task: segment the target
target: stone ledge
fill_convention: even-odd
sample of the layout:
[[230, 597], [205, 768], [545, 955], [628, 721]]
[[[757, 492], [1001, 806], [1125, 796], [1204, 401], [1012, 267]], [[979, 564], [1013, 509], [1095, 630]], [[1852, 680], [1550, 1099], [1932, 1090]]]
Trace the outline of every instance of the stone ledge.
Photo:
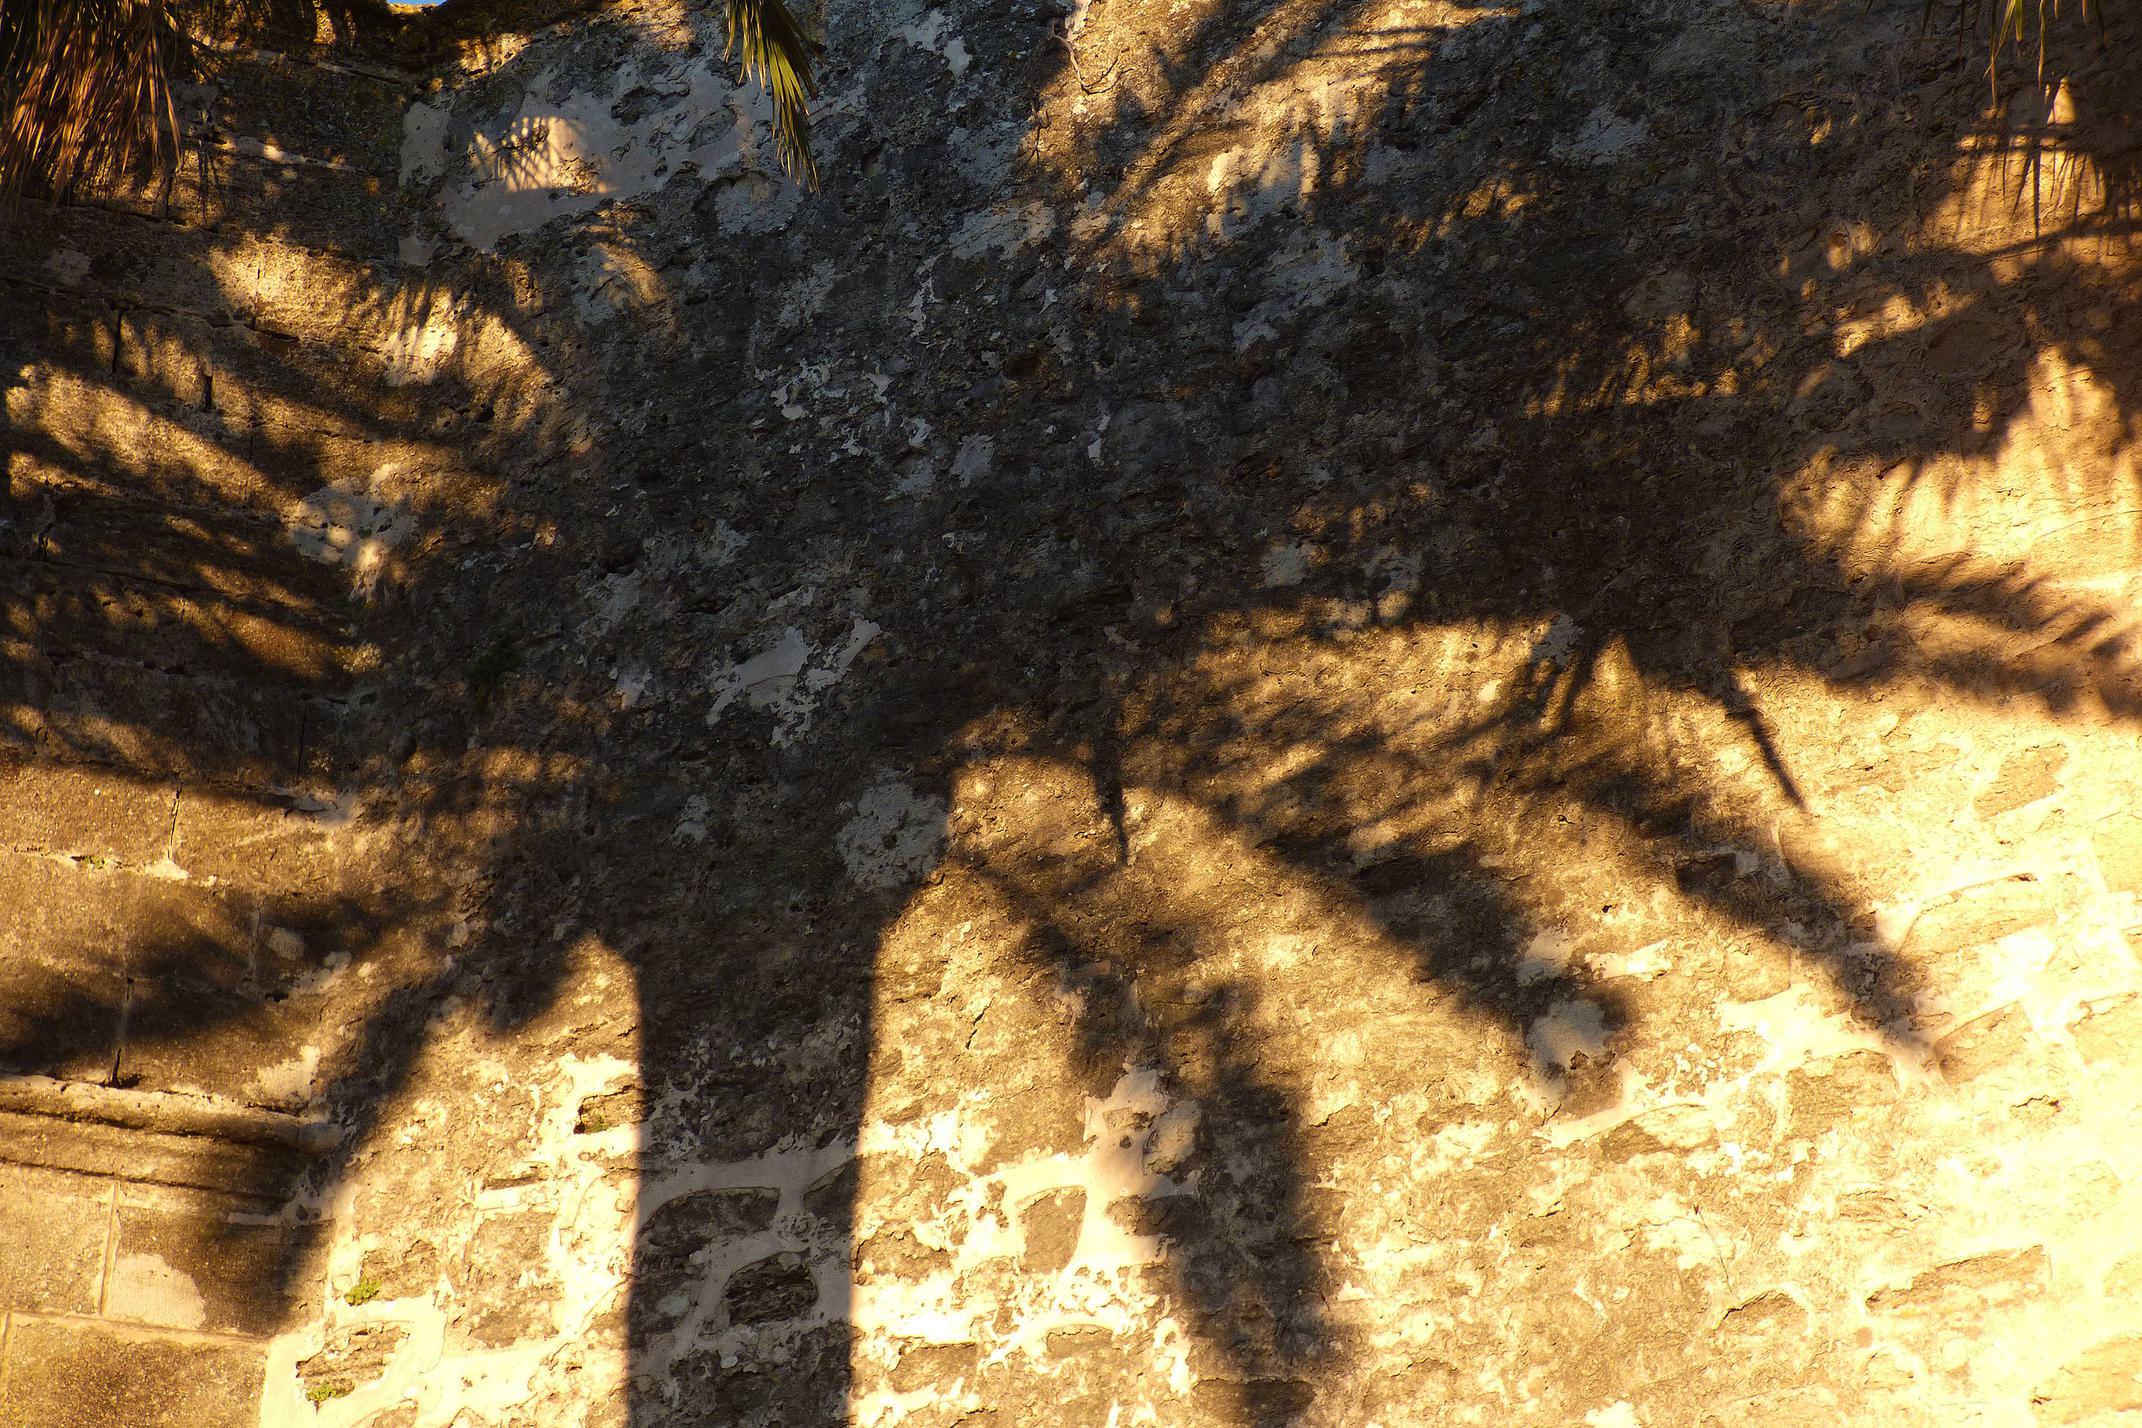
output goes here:
[[193, 1096], [128, 1090], [36, 1077], [0, 1077], [0, 1163], [60, 1170], [114, 1180], [218, 1191], [269, 1201], [284, 1199], [309, 1160], [332, 1145], [339, 1134], [331, 1123]]

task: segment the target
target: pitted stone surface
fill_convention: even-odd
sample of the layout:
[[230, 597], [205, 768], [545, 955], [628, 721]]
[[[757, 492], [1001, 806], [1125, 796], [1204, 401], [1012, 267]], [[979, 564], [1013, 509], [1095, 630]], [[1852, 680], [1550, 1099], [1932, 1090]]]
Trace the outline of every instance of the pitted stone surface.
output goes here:
[[725, 62], [718, 17], [666, 4], [492, 8], [458, 0], [433, 16], [261, 48], [206, 99], [231, 177], [0, 225], [0, 383], [8, 429], [0, 898], [0, 1170], [50, 1215], [0, 1214], [0, 1419], [381, 1428], [730, 1424], [2092, 1423], [2135, 1411], [2141, 886], [2133, 262], [2086, 192], [2126, 150], [2122, 44], [2069, 72], [2036, 170], [2002, 147], [2031, 106], [1893, 6], [1146, 4], [834, 7], [815, 196], [770, 173], [762, 105]]

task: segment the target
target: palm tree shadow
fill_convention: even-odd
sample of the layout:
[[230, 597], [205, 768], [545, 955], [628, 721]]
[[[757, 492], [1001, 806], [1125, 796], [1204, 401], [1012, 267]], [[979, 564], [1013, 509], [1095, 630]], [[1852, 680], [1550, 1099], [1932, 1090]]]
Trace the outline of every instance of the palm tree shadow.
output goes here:
[[[1625, 303], [1649, 282], [1793, 238], [1797, 216], [1750, 210], [1732, 253], [1640, 250], [1599, 236], [1656, 205], [1553, 151], [1597, 152], [1634, 122], [1488, 85], [1414, 36], [1377, 53], [1385, 90], [1359, 130], [1401, 139], [1433, 114], [1448, 134], [1409, 147], [1446, 165], [1375, 186], [1350, 167], [1355, 130], [1297, 133], [1336, 181], [1290, 199], [1312, 230], [1379, 255], [1350, 288], [1362, 352], [1281, 351], [1282, 313], [1214, 365], [1218, 404], [1265, 380], [1345, 432], [1236, 431], [1124, 474], [1113, 494], [1164, 519], [1096, 522], [1077, 483], [1042, 491], [1012, 473], [925, 495], [914, 514], [790, 499], [699, 607], [664, 617], [749, 661], [802, 550], [837, 545], [865, 566], [923, 530], [981, 528], [977, 545], [880, 587], [870, 617], [890, 660], [867, 688], [833, 693], [800, 746], [758, 685], [719, 723], [695, 706], [639, 721], [609, 701], [608, 671], [579, 668], [560, 603], [670, 515], [607, 490], [521, 490], [443, 534], [457, 553], [516, 536], [511, 558], [414, 566], [393, 690], [348, 733], [358, 751], [336, 773], [384, 795], [413, 760], [465, 774], [419, 782], [403, 813], [448, 830], [502, 807], [477, 854], [492, 916], [449, 965], [411, 955], [403, 980], [362, 1014], [324, 1095], [343, 1137], [311, 1172], [316, 1190], [348, 1178], [411, 1086], [440, 1007], [466, 999], [503, 1044], [558, 1012], [569, 928], [615, 948], [634, 978], [649, 1166], [751, 1162], [800, 1131], [838, 1142], [865, 1120], [879, 948], [914, 883], [855, 897], [832, 847], [881, 764], [914, 769], [924, 797], [949, 804], [973, 727], [1030, 717], [1049, 731], [1029, 749], [1086, 772], [1102, 856], [1065, 860], [1018, 848], [945, 861], [1016, 911], [1025, 965], [1083, 993], [1068, 1055], [1089, 1079], [1141, 1061], [1203, 1108], [1197, 1193], [1146, 1202], [1228, 1418], [1283, 1423], [1312, 1411], [1354, 1348], [1324, 1313], [1331, 1228], [1313, 1207], [1317, 1156], [1300, 1098], [1257, 1041], [1274, 994], [1254, 977], [1208, 975], [1220, 918], [1140, 873], [1133, 790], [1164, 789], [1260, 858], [1271, 885], [1304, 885], [1370, 930], [1426, 998], [1445, 998], [1510, 1046], [1510, 1074], [1584, 1094], [1537, 1028], [1563, 1005], [1593, 1006], [1600, 1059], [1639, 1014], [1581, 969], [1525, 961], [1541, 901], [1493, 859], [1490, 819], [1574, 806], [1625, 834], [1629, 872], [1752, 932], [1797, 925], [1800, 951], [1871, 1026], [1915, 1052], [1911, 971], [1834, 868], [1781, 842], [1713, 770], [1671, 761], [1600, 675], [1611, 653], [1647, 691], [1708, 709], [1796, 812], [1811, 801], [1752, 671], [2133, 719], [2137, 684], [2117, 604], [2050, 585], [2025, 562], [1952, 554], [1865, 579], [1851, 545], [1875, 517], [1799, 525], [1786, 483], [1837, 438], [1837, 418], [1931, 352], [1970, 367], [1974, 406], [1945, 395], [1838, 455], [1936, 485], [1992, 451], [2023, 408], [2026, 363], [2048, 348], [2095, 354], [2091, 335], [2058, 331], [2023, 356], [1962, 352], [1981, 332], [2028, 328], [2038, 309], [1998, 289], [1840, 358], [1800, 329], [1850, 282], [1923, 305], [1961, 261], [1950, 251], [1830, 270], [1814, 296]], [[643, 1373], [628, 1409], [635, 1421], [843, 1421], [852, 1372], [835, 1308], [811, 1301], [785, 1368], [666, 1345], [672, 1292], [725, 1306], [707, 1322], [727, 1333], [797, 1286], [768, 1268], [766, 1295], [731, 1302], [732, 1268], [711, 1252], [737, 1202], [642, 1213], [640, 1283], [619, 1311]], [[1397, 637], [1466, 622], [1547, 631], [1486, 711], [1408, 742], [1373, 724], [1375, 692], [1272, 698], [1264, 675], [1199, 670], [1194, 658], [1264, 621], [1272, 644], [1337, 659], [1364, 625]], [[1071, 150], [1104, 159], [1108, 240], [1212, 168], [1199, 96], [1283, 82], [1358, 12], [1290, 6], [1214, 19], [1159, 71], [1179, 110], [1132, 105]], [[21, 1007], [0, 1061], [43, 1068], [95, 1063], [134, 992], [85, 985]], [[42, 757], [244, 780], [260, 768], [136, 712], [118, 740], [32, 743]], [[301, 631], [329, 598], [260, 533], [239, 524], [159, 566], [280, 582], [264, 616]], [[276, 914], [369, 943], [436, 933], [466, 908], [425, 887]], [[1742, 127], [1739, 179], [1798, 164], [1809, 193], [1851, 192], [1866, 152], [1810, 149], [1799, 111]], [[267, 1002], [263, 988], [236, 997], [147, 996], [128, 1018], [145, 1049], [208, 1042]], [[128, 954], [152, 987], [177, 986], [221, 948], [167, 925], [139, 930]], [[326, 460], [303, 435], [277, 443], [214, 418], [206, 442], [293, 466], [284, 495], [303, 496]], [[331, 670], [208, 638], [235, 678], [327, 688]], [[613, 462], [663, 463], [662, 436], [705, 419], [691, 393], [668, 395]], [[1309, 517], [1327, 574], [1275, 584], [1255, 556]], [[357, 394], [294, 368], [254, 378], [387, 435]], [[857, 1209], [834, 1180], [803, 1248], [849, 1257]], [[1103, 573], [1081, 594], [1030, 573], [1037, 530]], [[1330, 612], [1363, 595], [1392, 557], [1416, 557], [1418, 580], [1363, 621]], [[84, 454], [32, 430], [9, 429], [10, 455], [83, 474]], [[302, 1225], [269, 1293], [296, 1300], [326, 1227]], [[151, 576], [145, 548], [108, 538], [81, 563], [106, 575]], [[701, 788], [734, 798], [686, 848], [669, 836]], [[1297, 461], [1296, 441], [1341, 470], [1260, 485], [1239, 472]], [[524, 653], [485, 695], [468, 674], [506, 630]], [[1123, 290], [1164, 302], [1168, 264], [1139, 252]], [[470, 746], [538, 768], [517, 781], [468, 774]], [[1456, 789], [1475, 811], [1440, 843], [1422, 833]], [[493, 312], [538, 350], [557, 333], [499, 298]], [[778, 483], [751, 437], [734, 437], [741, 483]], [[1083, 397], [1063, 378], [1036, 399], [1046, 415], [1074, 413]], [[1365, 861], [1351, 835], [1380, 820], [1403, 835]], [[661, 626], [616, 642], [661, 668]], [[1055, 254], [1069, 272], [1109, 257], [1099, 241]], [[23, 622], [61, 641], [51, 609], [25, 596]], [[1205, 351], [1202, 334], [1162, 329], [1155, 350]], [[17, 707], [64, 714], [46, 688], [25, 683]], [[1100, 332], [1068, 335], [1069, 359], [1096, 361]], [[493, 453], [554, 440], [549, 429], [497, 438]], [[1266, 176], [1229, 191], [1249, 204], [1284, 185]], [[826, 1029], [833, 1052], [803, 1054], [799, 1028]], [[1555, 13], [1545, 23], [1578, 37], [1593, 20]], [[2133, 404], [2116, 366], [2104, 375], [2121, 410]], [[1398, 298], [1441, 314], [1411, 329]], [[1164, 258], [1205, 251], [1175, 233]]]

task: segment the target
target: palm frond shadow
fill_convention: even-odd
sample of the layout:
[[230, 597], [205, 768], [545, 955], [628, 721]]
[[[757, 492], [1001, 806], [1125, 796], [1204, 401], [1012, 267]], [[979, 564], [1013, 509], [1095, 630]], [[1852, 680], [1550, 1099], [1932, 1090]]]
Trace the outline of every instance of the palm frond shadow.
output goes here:
[[[1662, 42], [1651, 19], [1567, 6], [1525, 41], [1510, 16], [1364, 36], [1360, 7], [1292, 4], [1214, 16], [1133, 77], [1104, 123], [1031, 160], [1030, 191], [1073, 210], [1070, 173], [1099, 183], [1103, 223], [1057, 242], [1049, 261], [1094, 277], [1094, 330], [1070, 333], [1041, 409], [1075, 413], [1101, 353], [1132, 305], [1168, 314], [1176, 271], [1209, 261], [1250, 299], [1209, 333], [1192, 311], [1147, 338], [1210, 376], [1212, 396], [1172, 396], [1222, 436], [1106, 480], [1143, 524], [1107, 526], [1088, 487], [1001, 474], [917, 497], [918, 513], [769, 493], [759, 537], [721, 576], [726, 591], [785, 592], [798, 549], [837, 545], [865, 564], [922, 529], [983, 528], [979, 548], [943, 558], [943, 583], [886, 581], [870, 616], [896, 657], [875, 684], [830, 699], [818, 738], [855, 740], [948, 792], [967, 731], [995, 719], [1031, 720], [1034, 751], [1085, 770], [1110, 863], [1002, 855], [951, 862], [1019, 912], [1030, 967], [1087, 989], [1073, 1060], [1154, 1063], [1208, 1110], [1210, 1180], [1163, 1230], [1239, 1421], [1286, 1421], [1351, 1350], [1314, 1304], [1326, 1277], [1302, 1110], [1248, 1035], [1272, 993], [1238, 977], [1175, 999], [1209, 914], [1137, 885], [1129, 788], [1165, 789], [1390, 945], [1419, 989], [1498, 1033], [1512, 1082], [1558, 1075], [1527, 1038], [1554, 1005], [1595, 1005], [1609, 1042], [1646, 1012], [1581, 966], [1527, 966], [1520, 942], [1572, 897], [1499, 861], [1511, 833], [1571, 812], [1612, 830], [1609, 877], [1657, 888], [1807, 967], [1904, 1055], [1924, 1055], [1908, 955], [1882, 943], [1853, 881], [1768, 820], [1820, 817], [1756, 673], [2131, 722], [2142, 712], [2122, 607], [2001, 556], [1946, 551], [1883, 563], [1864, 553], [1911, 490], [1975, 500], [2050, 351], [2090, 368], [2123, 417], [2137, 401], [2120, 324], [2093, 325], [2075, 286], [2118, 311], [2135, 293], [2047, 246], [1889, 251], [1802, 221], [1841, 195], [1874, 230], [1923, 217], [1891, 161], [1854, 139], [1815, 145], [1808, 103], [1606, 116], [1464, 55], [1522, 43], [1533, 65], [1589, 36], [1636, 95]], [[341, 383], [325, 364], [272, 359], [188, 419], [205, 452], [243, 461], [269, 489], [244, 519], [219, 481], [177, 469], [164, 545], [93, 527], [26, 555], [110, 589], [236, 592], [194, 627], [201, 661], [336, 706], [347, 734], [318, 778], [474, 844], [497, 918], [449, 963], [414, 955], [393, 990], [363, 1014], [322, 1095], [344, 1131], [314, 1181], [345, 1178], [406, 1092], [437, 1008], [468, 997], [499, 1036], [525, 1029], [553, 1008], [565, 977], [556, 924], [584, 927], [633, 963], [649, 1093], [722, 1087], [721, 1124], [664, 1131], [678, 1160], [799, 1124], [851, 1134], [864, 1104], [860, 1065], [819, 1081], [710, 1051], [723, 1039], [870, 1016], [872, 949], [910, 890], [846, 899], [831, 844], [863, 763], [768, 751], [765, 716], [741, 708], [715, 729], [698, 707], [630, 722], [566, 637], [569, 595], [609, 566], [616, 522], [652, 532], [665, 516], [611, 490], [480, 480], [469, 455], [560, 473], [576, 429], [616, 417], [564, 382], [565, 346], [534, 261], [485, 263], [472, 304], [536, 370], [444, 363], [436, 387]], [[1287, 119], [1288, 163], [1219, 185], [1228, 233], [1251, 232], [1267, 199], [1347, 254], [1349, 278], [1315, 301], [1249, 318], [1287, 276], [1239, 268], [1209, 225], [1216, 146], [1262, 143], [1214, 117], [1307, 64], [1352, 66], [1367, 98], [1338, 118]], [[1200, 658], [1259, 638], [1312, 666], [1366, 630], [1397, 639], [1472, 625], [1518, 633], [1510, 684], [1463, 719], [1393, 724], [1375, 690], [1346, 697]], [[343, 570], [291, 560], [276, 509], [308, 497], [342, 458], [327, 436], [400, 443], [447, 475], [410, 498], [437, 543], [352, 613]], [[273, 808], [305, 769], [302, 751], [213, 745], [148, 713], [78, 725], [20, 663], [19, 735], [36, 758], [161, 774], [182, 768]], [[122, 494], [136, 449], [61, 441], [50, 416], [8, 427], [10, 470], [63, 473], [16, 492], [15, 527], [37, 529], [39, 505]], [[137, 656], [145, 641], [108, 600], [19, 597], [10, 620], [44, 655], [100, 640]], [[1645, 189], [1602, 160], [1642, 117], [1656, 136], [1722, 123], [1725, 157]], [[711, 423], [697, 392], [668, 392], [610, 435], [616, 472], [657, 465]], [[30, 1005], [0, 1060], [83, 1059], [112, 994]], [[351, 278], [352, 314], [375, 363], [398, 318], [454, 290], [369, 271]], [[416, 938], [453, 910], [432, 893], [320, 910], [378, 940]], [[698, 785], [744, 791], [703, 852], [662, 852], [656, 831]], [[212, 1000], [142, 1010], [148, 1045], [202, 1041], [243, 1014]], [[342, 669], [336, 650], [395, 620], [413, 693]], [[1844, 419], [1933, 361], [1951, 378], [1879, 430]], [[1323, 565], [1293, 585], [1264, 579], [1261, 543], [1310, 525]], [[1662, 231], [1720, 173], [1744, 205], [1710, 234]], [[1944, 122], [1975, 123], [1980, 74], [1912, 78]], [[1100, 572], [1081, 593], [1020, 571], [1045, 536]], [[480, 708], [468, 670], [509, 625], [527, 650]], [[767, 444], [743, 422], [707, 439], [764, 487]], [[723, 595], [676, 617], [748, 641], [748, 598]], [[44, 354], [86, 389], [118, 385], [108, 350]], [[200, 946], [147, 932], [129, 955], [176, 978]], [[1840, 325], [1894, 300], [1915, 314], [1838, 355]], [[1650, 701], [1698, 710], [1707, 744], [1675, 751]], [[292, 1297], [324, 1227], [300, 1225], [274, 1293]], [[2117, 86], [2084, 76], [2071, 102], [2122, 129]], [[2070, 496], [2119, 497], [2124, 477], [2084, 462]], [[140, 380], [147, 407], [187, 403], [185, 382], [161, 370]], [[1725, 748], [1750, 754], [1767, 804], [1717, 768]], [[1218, 410], [1268, 380], [1277, 396], [1248, 421]], [[772, 240], [738, 251], [783, 273], [801, 260]], [[1369, 139], [1414, 161], [1398, 178], [1371, 169]], [[1744, 282], [1750, 252], [1777, 260], [1777, 283]], [[645, 759], [626, 776], [594, 774], [617, 747]], [[478, 767], [470, 747], [519, 759], [512, 777]], [[1088, 99], [1067, 61], [1041, 88]], [[1350, 305], [1338, 351], [1311, 329]], [[670, 1405], [643, 1387], [633, 1412], [652, 1425]], [[2087, 152], [2116, 165], [2127, 141], [2105, 136]], [[250, 619], [279, 627], [281, 642], [240, 637]], [[1380, 823], [1395, 837], [1366, 851], [1353, 835]], [[829, 202], [858, 179], [830, 162]]]

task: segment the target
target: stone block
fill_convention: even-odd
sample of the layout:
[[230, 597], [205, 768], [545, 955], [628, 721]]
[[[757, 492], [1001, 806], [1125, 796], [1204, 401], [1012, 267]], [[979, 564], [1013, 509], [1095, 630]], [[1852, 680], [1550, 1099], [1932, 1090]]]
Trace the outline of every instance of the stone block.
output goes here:
[[2142, 996], [2130, 994], [2094, 1004], [2070, 1029], [2078, 1051], [2086, 1061], [2120, 1063], [2133, 1061], [2138, 1047], [2142, 1047]]
[[1992, 779], [1973, 801], [1973, 807], [1981, 818], [1990, 819], [2050, 796], [2060, 788], [2060, 775], [2069, 760], [2069, 750], [2060, 744], [2047, 744], [2012, 752], [2005, 756]]
[[296, 1369], [309, 1397], [319, 1399], [346, 1394], [381, 1379], [386, 1373], [394, 1353], [408, 1334], [402, 1326], [388, 1323], [369, 1323], [342, 1327], [330, 1333], [320, 1351], [299, 1362]]
[[122, 313], [117, 324], [118, 340], [111, 368], [146, 400], [167, 402], [185, 407], [206, 408], [214, 402], [214, 378], [204, 336], [212, 330], [199, 321], [152, 309], [138, 309]]
[[0, 1166], [0, 1311], [31, 1311], [88, 1315], [97, 1310], [110, 1217], [112, 1186], [83, 1177], [48, 1171]]
[[2059, 893], [2053, 882], [2031, 875], [2018, 875], [1963, 890], [1927, 905], [1910, 925], [1900, 952], [1921, 956], [1984, 945], [2029, 928], [2053, 922], [2059, 914]]
[[381, 197], [395, 189], [394, 179], [320, 164], [269, 157], [261, 140], [241, 139], [238, 149], [225, 149], [218, 157], [212, 182], [203, 183], [197, 166], [183, 165], [174, 176], [168, 192], [158, 180], [124, 182], [98, 197], [101, 207], [151, 218], [176, 210], [205, 223], [227, 228], [262, 227], [272, 223], [282, 243], [389, 258], [395, 251], [394, 213]]
[[2021, 1007], [2012, 1005], [1981, 1015], [1940, 1039], [1935, 1048], [1943, 1075], [1952, 1083], [1963, 1083], [2024, 1059], [2031, 1052], [2032, 1032], [2029, 1018]]
[[1866, 1300], [1868, 1311], [1906, 1321], [1961, 1322], [1974, 1320], [1990, 1309], [2014, 1304], [2042, 1292], [2049, 1268], [2044, 1249], [2034, 1246], [2023, 1249], [1993, 1252], [1929, 1268], [1904, 1285], [1874, 1292]]
[[915, 1343], [904, 1348], [897, 1363], [888, 1376], [888, 1384], [897, 1393], [910, 1393], [928, 1389], [943, 1394], [974, 1373], [980, 1361], [980, 1348], [974, 1343]]
[[217, 1096], [272, 1110], [295, 1112], [307, 1107], [317, 1088], [318, 1047], [323, 999], [317, 995], [279, 997], [255, 987], [209, 985], [182, 971], [137, 986], [119, 1064], [122, 1081], [149, 1089]]
[[401, 115], [408, 95], [404, 83], [344, 69], [336, 72], [333, 84], [323, 84], [318, 70], [264, 50], [236, 54], [218, 72], [219, 83], [211, 102], [218, 127], [228, 134], [257, 135], [280, 151], [389, 176], [399, 176]]
[[4, 1397], [0, 1397], [0, 1420], [13, 1428], [256, 1428], [265, 1368], [261, 1349], [249, 1344], [175, 1336], [99, 1323], [17, 1317], [7, 1338]]
[[2040, 1423], [2059, 1424], [2126, 1422], [2131, 1414], [2142, 1413], [2142, 1334], [2100, 1340], [2064, 1363], [2032, 1396], [2032, 1407]]
[[104, 1307], [108, 1317], [170, 1328], [265, 1336], [279, 1329], [287, 1309], [281, 1287], [291, 1248], [289, 1232], [280, 1224], [259, 1222], [255, 1203], [191, 1191], [131, 1187], [121, 1191], [115, 1218], [111, 1278]]
[[290, 809], [280, 800], [221, 790], [188, 790], [178, 807], [173, 858], [192, 875], [284, 895], [330, 886], [338, 880], [342, 865], [342, 845], [331, 826], [319, 819]]
[[809, 1312], [817, 1303], [817, 1288], [807, 1260], [799, 1253], [780, 1252], [739, 1268], [730, 1277], [723, 1291], [723, 1302], [730, 1324], [770, 1323], [796, 1318]]
[[147, 293], [155, 293], [158, 306], [227, 322], [247, 285], [247, 254], [234, 251], [228, 235], [197, 228], [187, 228], [108, 209], [74, 206], [61, 210], [42, 203], [24, 202], [21, 220], [0, 229], [0, 274], [34, 274], [71, 299], [114, 300], [132, 307]]
[[1087, 1198], [1084, 1189], [1074, 1187], [1051, 1192], [1030, 1202], [1019, 1210], [1018, 1217], [1024, 1238], [1023, 1268], [1030, 1274], [1045, 1277], [1055, 1276], [1068, 1266], [1076, 1250]]
[[[0, 292], [0, 328], [9, 334], [10, 360], [19, 366], [35, 364], [82, 372], [102, 372], [110, 370], [115, 352], [114, 335], [117, 329], [117, 309], [110, 303], [94, 299], [80, 299], [58, 292], [40, 292], [10, 286]], [[14, 435], [17, 441], [36, 441], [27, 429]]]
[[159, 861], [169, 849], [173, 788], [165, 782], [131, 777], [108, 770], [72, 767], [32, 761], [0, 762], [0, 848], [145, 866]]
[[1857, 1119], [1896, 1100], [1897, 1082], [1888, 1057], [1874, 1051], [1861, 1051], [1794, 1069], [1787, 1074], [1790, 1134], [1810, 1138]]
[[112, 1076], [117, 1060], [126, 987], [121, 969], [87, 964], [83, 960], [51, 961], [26, 956], [0, 941], [0, 1072], [102, 1082]]
[[265, 1208], [288, 1194], [305, 1162], [305, 1152], [295, 1144], [269, 1139], [239, 1140], [193, 1130], [165, 1133], [139, 1127], [0, 1111], [0, 1163], [65, 1170], [85, 1175], [219, 1191], [249, 1197]]
[[0, 960], [13, 965], [35, 960], [58, 967], [75, 966], [118, 973], [126, 971], [127, 926], [138, 879], [88, 860], [81, 863], [48, 857], [0, 853]]
[[[262, 327], [338, 353], [381, 349], [394, 332], [388, 299], [399, 275], [386, 267], [302, 246], [264, 242], [256, 248], [257, 268], [250, 316]], [[383, 259], [398, 243], [399, 234], [392, 234], [391, 241], [372, 252]]]
[[87, 656], [53, 664], [41, 707], [40, 745], [57, 755], [85, 762], [101, 762], [151, 777], [270, 787], [300, 783], [305, 773], [306, 688], [270, 679], [247, 681], [205, 677], [148, 668], [108, 658]]
[[439, 1275], [439, 1254], [429, 1239], [396, 1240], [391, 1246], [365, 1252], [362, 1258], [358, 1284], [372, 1283], [376, 1297], [387, 1300], [428, 1296], [437, 1286]]
[[23, 450], [10, 465], [9, 477], [25, 486], [67, 489], [90, 483], [181, 506], [207, 507], [219, 502], [268, 510], [278, 509], [281, 494], [250, 453], [251, 433], [239, 413], [152, 407], [103, 379], [44, 367], [8, 396], [8, 409], [33, 408], [45, 440]]
[[500, 1348], [555, 1333], [563, 1289], [548, 1253], [553, 1214], [548, 1208], [528, 1208], [485, 1216], [475, 1231], [453, 1290], [463, 1306], [455, 1328], [459, 1337], [480, 1348]]
[[2121, 816], [2109, 819], [2092, 829], [2090, 840], [2101, 873], [2108, 888], [2115, 892], [2142, 892], [2142, 818]]
[[[144, 877], [129, 879], [122, 929], [128, 974], [151, 988], [174, 980], [207, 987], [230, 989], [259, 984], [259, 951], [253, 899], [191, 880]], [[137, 988], [137, 999], [145, 995], [145, 988]]]
[[24, 579], [25, 592], [8, 611], [22, 635], [49, 650], [132, 659], [162, 670], [266, 680], [285, 687], [329, 690], [347, 674], [353, 650], [347, 574], [291, 549], [279, 523], [102, 502], [56, 503], [40, 546], [49, 561]]

